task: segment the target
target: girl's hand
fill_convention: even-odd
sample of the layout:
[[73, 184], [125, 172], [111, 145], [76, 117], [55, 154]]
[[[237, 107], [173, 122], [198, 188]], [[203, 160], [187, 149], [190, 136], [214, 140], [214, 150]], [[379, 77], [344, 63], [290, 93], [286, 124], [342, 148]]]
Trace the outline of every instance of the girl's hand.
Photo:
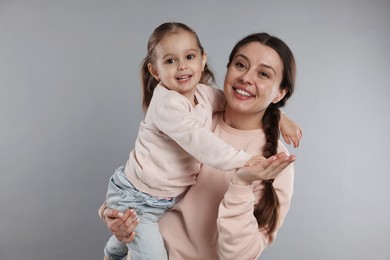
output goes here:
[[131, 209], [126, 210], [124, 213], [108, 208], [103, 211], [103, 219], [106, 223], [111, 232], [115, 235], [118, 240], [125, 243], [129, 243], [132, 242], [136, 234], [134, 230], [140, 221], [135, 210]]
[[256, 180], [271, 180], [275, 179], [278, 174], [279, 174], [289, 165], [296, 159], [294, 155], [287, 155], [284, 153], [279, 153], [267, 159], [259, 160], [259, 163], [253, 166], [239, 168], [236, 171], [233, 178], [232, 183], [236, 185], [243, 185], [241, 186], [249, 185]]
[[266, 160], [266, 158], [260, 155], [259, 155], [251, 157], [248, 161], [247, 160], [244, 166], [245, 167], [253, 166], [258, 164], [265, 160]]
[[288, 118], [286, 114], [282, 113], [280, 121], [280, 126], [281, 134], [283, 137], [286, 143], [290, 145], [292, 143], [294, 148], [298, 147], [302, 138], [302, 131], [298, 124], [297, 124], [292, 120]]

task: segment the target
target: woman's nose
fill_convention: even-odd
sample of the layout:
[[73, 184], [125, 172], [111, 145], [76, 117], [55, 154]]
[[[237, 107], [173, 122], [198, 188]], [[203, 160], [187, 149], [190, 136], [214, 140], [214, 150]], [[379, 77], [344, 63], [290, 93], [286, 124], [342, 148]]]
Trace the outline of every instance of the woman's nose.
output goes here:
[[239, 80], [243, 83], [251, 85], [254, 84], [254, 73], [248, 70], [249, 71], [242, 72], [244, 73], [240, 76]]

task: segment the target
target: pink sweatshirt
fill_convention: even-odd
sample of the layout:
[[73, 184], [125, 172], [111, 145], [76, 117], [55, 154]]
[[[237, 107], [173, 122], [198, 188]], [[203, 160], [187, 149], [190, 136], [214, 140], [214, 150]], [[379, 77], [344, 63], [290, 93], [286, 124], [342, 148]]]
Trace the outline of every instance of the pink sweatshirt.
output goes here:
[[[261, 182], [246, 186], [236, 186], [231, 184], [231, 179], [235, 171], [223, 172], [206, 165], [202, 165], [201, 171], [198, 176], [196, 184], [190, 187], [183, 199], [176, 204], [173, 209], [165, 213], [159, 223], [160, 230], [164, 239], [170, 260], [215, 260], [219, 259], [238, 260], [246, 260], [257, 259], [263, 251], [276, 237], [276, 232], [269, 235], [263, 230], [259, 230], [253, 214], [254, 205], [259, 201], [263, 186]], [[223, 140], [237, 149], [242, 149], [252, 154], [258, 154], [266, 142], [262, 129], [245, 131], [231, 128], [223, 122], [222, 113], [218, 113], [214, 116], [213, 125], [214, 133]], [[292, 164], [276, 177], [273, 183], [280, 202], [279, 219], [277, 231], [283, 223], [288, 211], [293, 193], [294, 168]], [[279, 152], [288, 152], [285, 146], [279, 141]], [[100, 217], [105, 206], [104, 203], [99, 210]]]
[[195, 95], [198, 102], [197, 106], [192, 106], [188, 99], [175, 91], [169, 90], [160, 84], [155, 88], [152, 99], [144, 119], [141, 123], [134, 150], [130, 154], [125, 170], [126, 176], [137, 189], [154, 196], [174, 197], [179, 195], [196, 182], [197, 175], [200, 170], [201, 162], [222, 170], [230, 170], [242, 167], [252, 156], [241, 150], [237, 150], [224, 142], [210, 131], [212, 123], [212, 111], [221, 111], [224, 107], [225, 101], [223, 92], [206, 85], [198, 84]]
[[[275, 239], [276, 233], [269, 235], [263, 230], [258, 229], [257, 222], [253, 214], [254, 204], [259, 201], [263, 184], [259, 182], [249, 186], [237, 186], [230, 184], [234, 171], [228, 173], [217, 170], [207, 165], [203, 165], [196, 184], [191, 187], [181, 201], [163, 216], [159, 223], [161, 232], [165, 241], [170, 260], [192, 260], [241, 259], [245, 260], [256, 259], [269, 244]], [[214, 117], [215, 127], [214, 133], [226, 142], [238, 149], [242, 149], [252, 154], [258, 154], [262, 149], [265, 143], [265, 138], [262, 130], [254, 130], [244, 131], [231, 128], [223, 122], [221, 112]], [[290, 205], [293, 192], [294, 166], [292, 164], [276, 177], [273, 183], [280, 201], [279, 228], [283, 223]], [[279, 141], [279, 152], [288, 152], [285, 146]]]

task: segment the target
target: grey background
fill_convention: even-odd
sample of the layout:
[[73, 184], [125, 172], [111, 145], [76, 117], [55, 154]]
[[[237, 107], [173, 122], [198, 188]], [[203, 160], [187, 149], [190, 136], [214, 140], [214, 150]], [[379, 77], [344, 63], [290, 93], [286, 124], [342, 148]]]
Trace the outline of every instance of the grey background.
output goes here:
[[97, 216], [97, 210], [104, 199], [107, 182], [114, 169], [125, 162], [132, 147], [142, 115], [138, 69], [145, 52], [147, 39], [154, 28], [162, 22], [176, 20], [186, 23], [197, 31], [221, 86], [228, 55], [235, 42], [251, 32], [265, 31], [282, 38], [291, 48], [296, 56], [298, 67], [297, 90], [285, 109], [304, 129], [304, 138], [298, 151], [290, 147], [291, 152], [297, 154], [295, 192], [291, 209], [275, 243], [265, 251], [263, 259], [390, 259], [389, 237], [390, 229], [390, 161], [389, 157], [390, 65], [390, 4], [389, 0], [361, 1], [346, 0], [332, 1], [131, 1], [97, 1], [1, 0], [0, 5], [0, 241], [0, 259], [102, 259], [102, 247], [110, 234]]

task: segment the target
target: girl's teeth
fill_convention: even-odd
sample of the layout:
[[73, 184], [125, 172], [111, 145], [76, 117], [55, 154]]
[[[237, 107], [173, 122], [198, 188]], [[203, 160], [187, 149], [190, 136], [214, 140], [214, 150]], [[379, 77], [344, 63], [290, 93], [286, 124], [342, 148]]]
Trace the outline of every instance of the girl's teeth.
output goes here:
[[177, 78], [180, 80], [184, 80], [189, 78], [189, 76], [181, 76]]

